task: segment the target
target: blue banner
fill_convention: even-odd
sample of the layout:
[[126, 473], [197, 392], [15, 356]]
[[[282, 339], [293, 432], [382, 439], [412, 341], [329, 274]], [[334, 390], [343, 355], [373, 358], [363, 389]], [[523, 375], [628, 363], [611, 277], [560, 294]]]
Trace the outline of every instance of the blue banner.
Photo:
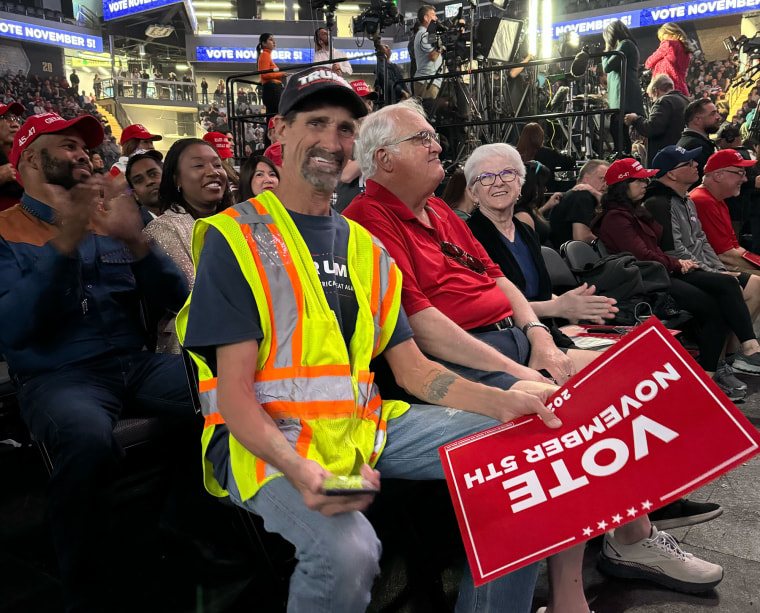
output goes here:
[[103, 16], [104, 20], [114, 19], [180, 2], [183, 0], [103, 0]]
[[[198, 46], [196, 50], [196, 62], [218, 62], [253, 63], [257, 61], [258, 53], [254, 47], [220, 47]], [[273, 50], [272, 55], [274, 62], [305, 64], [313, 62], [314, 52], [312, 48], [282, 48]], [[345, 55], [349, 62], [357, 64], [375, 64], [377, 59], [372, 48], [356, 50], [337, 49]], [[409, 61], [408, 50], [404, 48], [391, 51], [391, 61], [395, 63], [404, 63]], [[358, 59], [358, 56], [363, 56], [368, 54], [373, 54], [369, 57]]]
[[575, 31], [580, 35], [597, 34], [603, 32], [606, 25], [615, 20], [621, 20], [630, 28], [658, 25], [674, 21], [692, 20], [741, 13], [760, 8], [760, 0], [705, 0], [630, 11], [622, 13], [614, 13], [577, 20], [555, 23], [553, 27], [555, 39], [565, 32]]
[[103, 52], [102, 38], [86, 34], [36, 25], [4, 19], [0, 19], [0, 37], [3, 37], [73, 49], [97, 52]]

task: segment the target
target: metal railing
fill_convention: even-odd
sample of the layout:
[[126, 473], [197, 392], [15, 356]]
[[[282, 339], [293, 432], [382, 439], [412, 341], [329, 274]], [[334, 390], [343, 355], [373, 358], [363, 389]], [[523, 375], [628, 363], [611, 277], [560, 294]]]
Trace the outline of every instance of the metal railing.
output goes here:
[[165, 100], [189, 102], [197, 102], [198, 98], [194, 82], [178, 81], [163, 79], [134, 79], [130, 77], [118, 78], [112, 79], [104, 79], [100, 81], [100, 88], [95, 90], [96, 98], [114, 98], [152, 100]]

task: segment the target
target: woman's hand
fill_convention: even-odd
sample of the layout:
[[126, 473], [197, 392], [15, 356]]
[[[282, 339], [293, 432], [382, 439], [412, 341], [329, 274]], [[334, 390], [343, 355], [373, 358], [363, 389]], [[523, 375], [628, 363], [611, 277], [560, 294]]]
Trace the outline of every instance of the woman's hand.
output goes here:
[[681, 274], [685, 274], [691, 271], [691, 270], [695, 270], [699, 268], [699, 264], [692, 260], [678, 260], [681, 267]]

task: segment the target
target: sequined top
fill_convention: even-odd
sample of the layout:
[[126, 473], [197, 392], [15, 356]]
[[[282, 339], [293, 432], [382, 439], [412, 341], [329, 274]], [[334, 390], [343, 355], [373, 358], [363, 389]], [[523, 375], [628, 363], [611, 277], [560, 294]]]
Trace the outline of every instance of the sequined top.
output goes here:
[[[158, 248], [172, 259], [185, 276], [191, 291], [194, 284], [194, 271], [191, 253], [191, 243], [194, 218], [181, 207], [175, 204], [175, 210], [169, 209], [148, 224], [144, 230], [145, 234], [152, 239]], [[174, 326], [174, 316], [162, 318], [158, 325], [158, 338], [156, 351], [160, 353], [180, 353], [180, 347]]]

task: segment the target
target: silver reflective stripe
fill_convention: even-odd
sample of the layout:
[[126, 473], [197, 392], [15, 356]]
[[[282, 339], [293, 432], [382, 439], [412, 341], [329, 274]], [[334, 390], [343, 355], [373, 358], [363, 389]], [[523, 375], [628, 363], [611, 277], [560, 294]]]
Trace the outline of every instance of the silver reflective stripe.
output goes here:
[[[289, 444], [295, 449], [299, 437], [302, 431], [302, 427], [301, 420], [297, 418], [284, 418], [280, 419], [276, 419], [275, 424]], [[265, 479], [280, 472], [277, 468], [266, 462], [265, 467]]]
[[360, 382], [358, 386], [358, 401], [359, 406], [368, 406], [370, 399], [374, 399], [375, 397], [379, 395], [379, 389], [377, 385], [373, 383], [369, 385]]
[[337, 376], [324, 376], [320, 377], [300, 377], [270, 381], [259, 381], [254, 384], [256, 395], [261, 404], [276, 401], [324, 401], [349, 401], [354, 402], [354, 395], [350, 376], [343, 377]]
[[377, 239], [373, 237], [373, 241], [377, 246], [381, 248], [381, 254], [379, 264], [379, 294], [378, 298], [377, 311], [374, 316], [375, 330], [373, 348], [377, 346], [381, 329], [381, 306], [389, 286], [390, 264], [391, 266], [390, 257]]
[[205, 417], [215, 413], [219, 413], [217, 402], [217, 389], [215, 388], [199, 393], [202, 415]]
[[265, 224], [272, 223], [271, 216], [259, 214], [253, 204], [247, 201], [232, 207], [242, 215], [238, 220], [243, 223], [242, 218], [251, 219], [248, 223], [251, 229], [252, 236], [256, 243], [272, 296], [271, 301], [275, 308], [271, 314], [277, 343], [274, 367], [281, 368], [293, 366], [292, 353], [292, 341], [298, 320], [298, 308], [293, 288], [272, 233]]

